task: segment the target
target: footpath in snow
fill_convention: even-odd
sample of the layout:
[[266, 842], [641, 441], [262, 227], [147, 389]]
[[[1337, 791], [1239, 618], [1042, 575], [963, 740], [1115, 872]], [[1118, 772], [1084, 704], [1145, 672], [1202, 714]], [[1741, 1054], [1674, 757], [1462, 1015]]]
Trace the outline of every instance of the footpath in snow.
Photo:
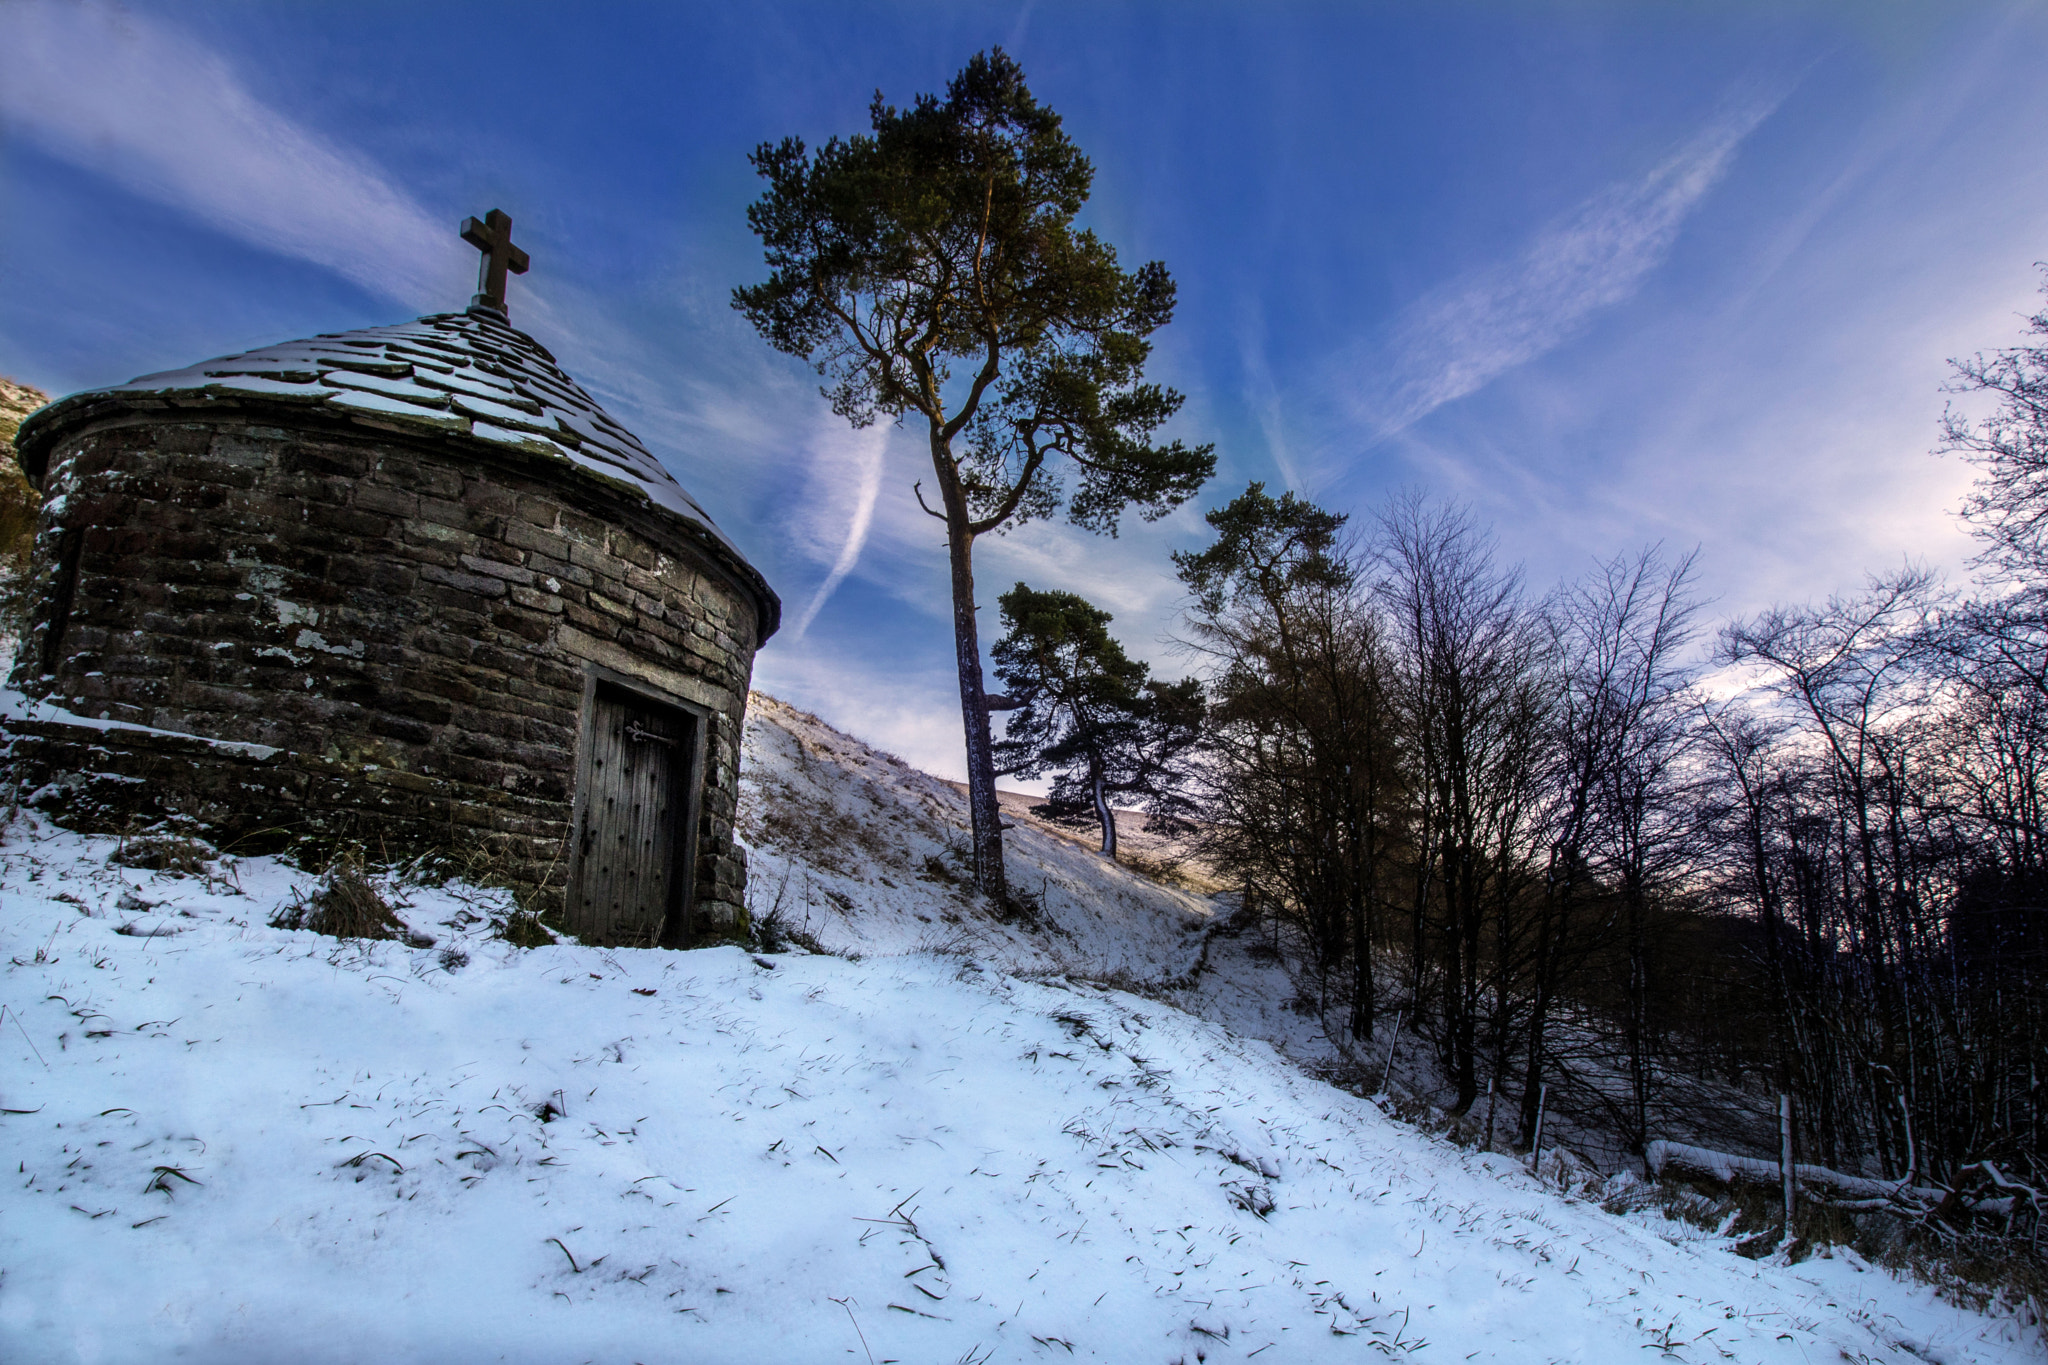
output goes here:
[[[1200, 962], [1212, 906], [1168, 891], [1043, 830], [1019, 829], [1014, 864], [1045, 908], [1037, 925], [1001, 925], [977, 914], [948, 878], [960, 800], [945, 787], [769, 702], [758, 707], [748, 755], [755, 899], [834, 954], [517, 948], [491, 936], [499, 892], [399, 886], [400, 914], [432, 947], [346, 942], [266, 926], [314, 878], [269, 859], [215, 859], [207, 873], [150, 873], [109, 862], [119, 846], [17, 817], [0, 841], [0, 1136], [16, 1170], [0, 1204], [0, 1360], [957, 1362], [1421, 1360], [1822, 1362], [2039, 1359], [2039, 1343], [2011, 1324], [1940, 1304], [1927, 1292], [1845, 1258], [1774, 1268], [1734, 1257], [1726, 1243], [1661, 1221], [1616, 1217], [1538, 1185], [1511, 1161], [1459, 1151], [1305, 1075], [1266, 1042], [1247, 1036]], [[1238, 1030], [1161, 1002], [1180, 997]]]

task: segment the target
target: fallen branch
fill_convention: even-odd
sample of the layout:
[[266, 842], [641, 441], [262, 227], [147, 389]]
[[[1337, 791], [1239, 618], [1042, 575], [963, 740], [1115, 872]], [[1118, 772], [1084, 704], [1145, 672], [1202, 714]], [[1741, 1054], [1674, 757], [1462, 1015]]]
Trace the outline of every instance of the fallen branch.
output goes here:
[[[1688, 1144], [1657, 1140], [1646, 1145], [1645, 1158], [1653, 1173], [1661, 1177], [1668, 1166], [1693, 1176], [1710, 1178], [1725, 1184], [1745, 1183], [1775, 1186], [1780, 1182], [1780, 1168], [1777, 1162], [1738, 1156]], [[1803, 1162], [1795, 1167], [1796, 1179], [1805, 1187], [1821, 1189], [1848, 1199], [1907, 1199], [1936, 1205], [1950, 1192], [1944, 1189], [1911, 1186], [1902, 1181], [1894, 1182], [1850, 1175]]]
[[[1802, 1163], [1793, 1168], [1797, 1184], [1819, 1197], [1824, 1206], [1850, 1212], [1883, 1211], [1918, 1219], [1961, 1214], [2009, 1215], [2022, 1202], [2039, 1211], [2041, 1200], [2037, 1191], [2008, 1177], [1987, 1159], [1962, 1167], [1956, 1188], [1916, 1186], [1903, 1181], [1888, 1181], [1850, 1175], [1820, 1166]], [[1653, 1174], [1661, 1178], [1667, 1171], [1726, 1184], [1743, 1184], [1778, 1187], [1783, 1176], [1779, 1163], [1734, 1155], [1688, 1144], [1658, 1140], [1647, 1144], [1644, 1157]], [[1967, 1186], [1980, 1184], [1986, 1193], [1972, 1195]], [[2003, 1191], [2003, 1197], [1987, 1197]]]

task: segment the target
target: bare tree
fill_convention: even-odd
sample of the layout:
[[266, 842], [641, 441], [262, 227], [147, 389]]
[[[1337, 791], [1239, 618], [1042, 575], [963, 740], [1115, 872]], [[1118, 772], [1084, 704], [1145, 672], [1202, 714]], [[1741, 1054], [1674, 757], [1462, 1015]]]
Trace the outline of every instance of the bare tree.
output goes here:
[[1655, 546], [1606, 561], [1554, 600], [1548, 614], [1565, 681], [1556, 714], [1545, 892], [1539, 923], [1535, 999], [1530, 1012], [1522, 1120], [1525, 1135], [1533, 1130], [1544, 1057], [1544, 1031], [1566, 959], [1575, 947], [1570, 938], [1589, 879], [1600, 877], [1618, 900], [1626, 951], [1623, 1036], [1630, 1091], [1623, 1128], [1630, 1149], [1639, 1150], [1647, 1136], [1649, 1093], [1648, 1053], [1652, 991], [1649, 944], [1653, 899], [1684, 872], [1691, 818], [1679, 766], [1691, 737], [1687, 690], [1693, 675], [1684, 658], [1698, 608], [1692, 585], [1696, 552], [1669, 563]]
[[[1492, 542], [1460, 507], [1433, 504], [1412, 492], [1395, 498], [1381, 515], [1381, 598], [1392, 626], [1399, 667], [1398, 695], [1408, 764], [1417, 788], [1411, 901], [1411, 992], [1419, 1019], [1433, 1011], [1441, 1017], [1440, 1047], [1456, 1090], [1452, 1112], [1464, 1114], [1477, 1098], [1481, 1013], [1488, 983], [1482, 956], [1488, 919], [1495, 925], [1494, 968], [1500, 972], [1526, 918], [1519, 913], [1529, 876], [1528, 848], [1539, 795], [1544, 743], [1557, 690], [1554, 663], [1541, 619], [1526, 598], [1519, 573], [1496, 564]], [[1441, 949], [1441, 993], [1430, 992], [1427, 969], [1430, 945]]]
[[1836, 863], [1853, 917], [1849, 924], [1859, 965], [1872, 977], [1873, 1033], [1855, 1040], [1871, 1083], [1887, 1092], [1874, 1103], [1882, 1118], [1875, 1134], [1886, 1167], [1910, 1178], [1920, 1164], [1911, 1122], [1908, 1082], [1894, 1063], [1907, 1047], [1914, 970], [1924, 944], [1912, 882], [1920, 858], [1914, 846], [1916, 727], [1929, 697], [1920, 665], [1927, 653], [1925, 629], [1936, 601], [1935, 581], [1928, 571], [1910, 568], [1873, 582], [1860, 597], [1831, 599], [1821, 607], [1775, 608], [1724, 629], [1720, 655], [1726, 663], [1760, 665], [1770, 671], [1766, 686], [1790, 705], [1821, 749], [1837, 835]]
[[1985, 562], [2037, 597], [2048, 583], [2048, 308], [2029, 318], [2030, 343], [1952, 361], [1951, 393], [1988, 396], [1993, 410], [1976, 420], [1952, 407], [1943, 418], [1941, 452], [1962, 454], [1978, 465], [1983, 474], [1961, 513], [1986, 544]]

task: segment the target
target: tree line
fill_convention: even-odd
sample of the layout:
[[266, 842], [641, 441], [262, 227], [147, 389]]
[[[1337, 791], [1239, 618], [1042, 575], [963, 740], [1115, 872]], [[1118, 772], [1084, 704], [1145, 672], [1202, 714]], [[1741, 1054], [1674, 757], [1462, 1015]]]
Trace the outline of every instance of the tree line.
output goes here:
[[[1873, 578], [1861, 592], [1705, 627], [1692, 557], [1648, 548], [1599, 563], [1580, 580], [1537, 595], [1466, 512], [1408, 493], [1362, 523], [1258, 484], [1207, 517], [1214, 543], [1175, 558], [1187, 599], [1185, 642], [1206, 667], [1202, 733], [1179, 748], [1180, 769], [1130, 801], [1187, 830], [1295, 961], [1334, 1032], [1362, 1045], [1393, 1012], [1434, 1047], [1457, 1116], [1485, 1099], [1505, 1141], [1528, 1145], [1546, 1099], [1641, 1151], [1653, 1138], [1744, 1140], [1743, 1097], [1760, 1117], [1791, 1094], [1803, 1161], [1945, 1186], [1985, 1167], [2038, 1188], [2048, 1143], [2048, 487], [2048, 349], [2036, 344], [1956, 363], [1957, 388], [1991, 400], [1989, 416], [1947, 418], [1943, 446], [1976, 460], [1984, 476], [1964, 513], [1986, 544], [1976, 591], [1956, 594], [1914, 567]], [[1030, 746], [1045, 720], [1012, 735], [1046, 767], [1069, 766], [1090, 719], [1073, 709], [1066, 749]], [[1006, 672], [1038, 716], [1065, 695]], [[1085, 820], [1069, 779], [1046, 813]], [[1032, 630], [1011, 618], [998, 666]]]
[[[971, 555], [979, 537], [1064, 510], [1077, 526], [1112, 533], [1125, 510], [1157, 518], [1193, 497], [1215, 468], [1213, 447], [1157, 438], [1182, 396], [1144, 378], [1152, 334], [1173, 316], [1174, 282], [1157, 261], [1127, 271], [1110, 245], [1076, 225], [1094, 170], [1000, 48], [974, 57], [945, 90], [898, 109], [875, 96], [866, 135], [762, 144], [752, 158], [767, 187], [748, 213], [771, 273], [732, 299], [771, 345], [816, 366], [833, 409], [853, 423], [911, 422], [925, 435], [933, 489], [913, 492], [945, 529], [978, 888], [1006, 906], [997, 774], [1051, 777], [1050, 815], [1098, 824], [1113, 856], [1118, 804], [1185, 827], [1299, 964], [1336, 1036], [1364, 1044], [1391, 1013], [1434, 1047], [1461, 1116], [1485, 1099], [1508, 1141], [1529, 1143], [1546, 1101], [1600, 1125], [1636, 1152], [1655, 1136], [1714, 1136], [1702, 1085], [1734, 1098], [1791, 1093], [1806, 1158], [1903, 1179], [1950, 1180], [1985, 1160], [2039, 1175], [2048, 994], [2043, 766], [2048, 760], [2048, 387], [2047, 312], [2027, 345], [1958, 363], [1957, 387], [1989, 400], [1989, 416], [1950, 414], [1943, 447], [1977, 461], [1984, 478], [1964, 512], [1987, 545], [1979, 590], [1950, 595], [1929, 574], [1903, 569], [1820, 605], [1778, 607], [1712, 630], [1702, 621], [1692, 558], [1646, 547], [1551, 592], [1535, 593], [1464, 510], [1405, 495], [1359, 521], [1257, 484], [1207, 516], [1214, 543], [1176, 557], [1200, 680], [1158, 681], [1108, 633], [1109, 615], [1076, 595], [1021, 584], [1001, 598], [1004, 635], [990, 652], [1005, 696], [985, 686]], [[999, 741], [989, 714], [1013, 712]]]

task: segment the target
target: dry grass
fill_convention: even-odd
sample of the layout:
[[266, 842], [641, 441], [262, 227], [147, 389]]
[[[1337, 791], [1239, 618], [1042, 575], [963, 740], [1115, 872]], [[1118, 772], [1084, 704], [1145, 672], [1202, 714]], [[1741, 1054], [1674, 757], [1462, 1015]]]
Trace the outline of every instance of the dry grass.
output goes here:
[[410, 930], [398, 917], [358, 860], [344, 855], [332, 862], [312, 892], [298, 896], [269, 922], [273, 928], [302, 929], [342, 939], [370, 939], [402, 941], [413, 947], [432, 947], [433, 939]]
[[[525, 879], [526, 862], [522, 861], [506, 836], [494, 836], [461, 848], [441, 848], [424, 853], [394, 868], [393, 877], [399, 884], [438, 887], [454, 882], [509, 892], [514, 907], [509, 913], [491, 912], [491, 936], [521, 948], [546, 947], [565, 941], [561, 916], [568, 838], [566, 834], [556, 844], [537, 884]], [[448, 971], [458, 970], [460, 965], [444, 965]]]
[[214, 851], [205, 844], [190, 837], [171, 835], [153, 835], [136, 838], [124, 838], [107, 861], [112, 865], [179, 876], [204, 876], [211, 870]]
[[2048, 1324], [2048, 1269], [2038, 1248], [2025, 1238], [2001, 1236], [1985, 1230], [1960, 1230], [1880, 1211], [1849, 1211], [1808, 1199], [1797, 1204], [1791, 1242], [1785, 1241], [1780, 1193], [1772, 1188], [1691, 1180], [1668, 1173], [1662, 1181], [1636, 1181], [1602, 1202], [1610, 1212], [1653, 1207], [1670, 1218], [1738, 1241], [1735, 1251], [1754, 1260], [1782, 1255], [1790, 1263], [1844, 1248], [1868, 1260], [1926, 1283], [1947, 1301], [1979, 1311], [2004, 1311], [2024, 1325], [2040, 1329]]
[[1163, 856], [1152, 856], [1142, 852], [1127, 849], [1120, 851], [1118, 859], [1123, 865], [1156, 882], [1186, 890], [1199, 890], [1182, 872], [1182, 860]]
[[801, 792], [787, 782], [772, 779], [758, 783], [758, 800], [743, 804], [739, 831], [750, 843], [800, 859], [823, 871], [854, 878], [867, 878], [872, 867], [906, 871], [909, 866], [906, 836], [944, 838], [944, 829], [929, 822], [896, 820], [896, 828], [881, 820], [865, 819]]
[[800, 926], [790, 923], [782, 913], [778, 912], [755, 919], [750, 926], [750, 942], [760, 952], [771, 954], [787, 952], [792, 946], [814, 954], [824, 954], [828, 951], [817, 937]]
[[516, 911], [494, 924], [494, 936], [520, 948], [534, 948], [550, 946], [559, 941], [557, 935], [545, 924], [538, 913], [524, 909]]
[[41, 498], [27, 482], [20, 468], [12, 440], [22, 418], [50, 400], [46, 393], [0, 377], [0, 627], [18, 634], [27, 623], [31, 552]]
[[968, 880], [939, 854], [930, 854], [924, 858], [919, 879], [958, 887], [968, 884]]
[[[771, 954], [787, 952], [793, 946], [810, 953], [823, 954], [829, 952], [811, 930], [811, 879], [806, 875], [803, 897], [804, 915], [802, 923], [796, 922], [789, 875], [785, 874], [778, 882], [774, 896], [764, 910], [753, 901], [751, 884], [746, 929], [748, 943], [758, 951]], [[845, 912], [852, 912], [852, 902], [841, 893], [827, 892], [828, 897]]]

